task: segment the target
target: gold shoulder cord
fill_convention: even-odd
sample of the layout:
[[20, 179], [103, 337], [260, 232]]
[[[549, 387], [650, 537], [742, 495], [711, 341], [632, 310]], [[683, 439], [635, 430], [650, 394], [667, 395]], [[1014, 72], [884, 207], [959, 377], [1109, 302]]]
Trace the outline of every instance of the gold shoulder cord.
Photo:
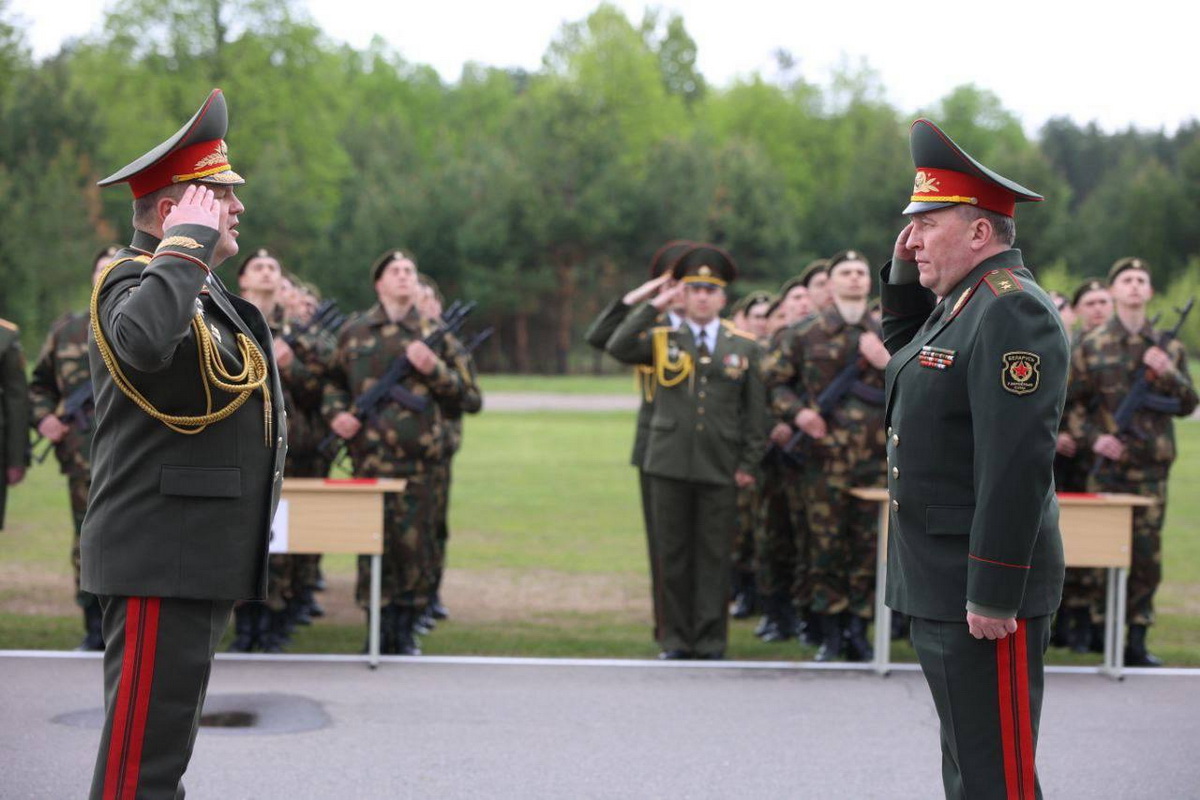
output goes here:
[[[653, 330], [652, 335], [653, 369], [657, 384], [667, 388], [671, 388], [694, 376], [693, 363], [690, 354], [681, 351], [677, 359], [673, 360], [669, 358], [668, 340], [670, 332], [670, 328], [663, 327]], [[647, 381], [651, 389], [649, 400], [653, 398], [655, 387], [654, 382]], [[675, 373], [674, 377], [668, 377], [667, 372]]]
[[[196, 337], [199, 363], [206, 397], [206, 412], [199, 416], [176, 416], [163, 413], [141, 394], [124, 374], [103, 333], [98, 308], [100, 291], [111, 271], [120, 264], [133, 260], [149, 263], [150, 259], [144, 256], [117, 260], [108, 265], [97, 280], [90, 302], [92, 332], [100, 354], [116, 385], [126, 397], [145, 413], [177, 433], [188, 435], [200, 433], [209, 425], [226, 419], [245, 403], [254, 391], [261, 390], [264, 402], [264, 433], [266, 446], [271, 447], [272, 407], [267, 382], [269, 368], [265, 358], [255, 342], [240, 332], [236, 338], [244, 366], [241, 372], [234, 375], [225, 368], [218, 348], [214, 345], [211, 335], [200, 314], [194, 316], [190, 324]], [[236, 395], [232, 401], [214, 413], [211, 387]]]

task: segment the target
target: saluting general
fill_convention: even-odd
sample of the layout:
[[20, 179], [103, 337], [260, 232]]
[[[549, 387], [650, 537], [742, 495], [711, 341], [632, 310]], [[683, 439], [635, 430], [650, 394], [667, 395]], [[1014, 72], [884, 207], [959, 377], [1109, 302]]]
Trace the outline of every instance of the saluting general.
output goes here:
[[1057, 311], [1015, 248], [1014, 204], [1043, 198], [978, 163], [932, 123], [921, 118], [911, 128], [911, 151], [917, 172], [910, 204], [903, 212], [912, 219], [897, 239], [893, 259], [882, 270], [885, 345], [893, 355], [886, 370], [890, 510], [887, 605], [912, 617], [911, 636], [941, 720], [942, 770], [946, 798], [1041, 798], [1035, 760], [1050, 616], [1059, 604], [1065, 569], [1052, 470], [1066, 387], [1069, 345]]
[[82, 533], [82, 590], [98, 595], [103, 610], [105, 719], [90, 797], [153, 800], [184, 797], [181, 779], [191, 757], [215, 649], [228, 625], [234, 601], [265, 598], [269, 531], [279, 495], [286, 445], [282, 397], [268, 324], [255, 306], [228, 292], [213, 270], [238, 251], [236, 226], [244, 209], [233, 188], [245, 182], [230, 166], [226, 146], [227, 111], [223, 94], [215, 89], [197, 113], [175, 135], [99, 184], [129, 183], [135, 198], [132, 241], [98, 277], [91, 300], [90, 368], [95, 391], [92, 488]]

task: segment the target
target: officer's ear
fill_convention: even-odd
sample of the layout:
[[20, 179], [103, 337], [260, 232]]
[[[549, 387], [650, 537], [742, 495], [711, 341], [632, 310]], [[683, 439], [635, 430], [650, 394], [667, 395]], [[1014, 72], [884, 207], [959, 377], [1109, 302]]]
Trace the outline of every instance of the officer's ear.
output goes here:
[[992, 241], [995, 232], [991, 220], [985, 216], [981, 216], [971, 221], [969, 229], [969, 238], [970, 246], [975, 250], [981, 249]]

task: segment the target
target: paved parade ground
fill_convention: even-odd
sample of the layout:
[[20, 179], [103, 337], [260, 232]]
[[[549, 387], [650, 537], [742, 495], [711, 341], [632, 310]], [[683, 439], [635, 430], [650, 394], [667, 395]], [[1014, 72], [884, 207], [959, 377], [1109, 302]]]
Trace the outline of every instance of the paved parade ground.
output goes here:
[[[217, 660], [205, 712], [233, 722], [255, 720], [253, 728], [202, 728], [185, 783], [189, 798], [370, 800], [388, 798], [934, 798], [941, 797], [936, 713], [920, 673], [905, 670], [883, 678], [867, 673], [730, 664], [696, 665], [643, 662], [549, 662], [485, 659], [388, 659], [374, 672], [351, 660], [320, 661], [298, 657]], [[1200, 798], [1200, 679], [1195, 675], [1132, 675], [1120, 684], [1092, 674], [1049, 674], [1038, 765], [1047, 798]], [[80, 798], [86, 795], [100, 725], [101, 675], [97, 656], [0, 655], [0, 798]]]

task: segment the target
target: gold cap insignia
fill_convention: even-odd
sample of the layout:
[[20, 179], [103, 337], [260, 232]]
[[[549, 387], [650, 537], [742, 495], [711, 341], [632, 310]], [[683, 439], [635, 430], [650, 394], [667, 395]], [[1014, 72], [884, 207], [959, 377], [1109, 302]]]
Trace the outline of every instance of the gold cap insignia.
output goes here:
[[935, 193], [939, 191], [938, 183], [936, 179], [928, 174], [924, 171], [918, 171], [915, 176], [913, 194]]
[[702, 265], [698, 270], [697, 274], [704, 277], [710, 277], [713, 273], [712, 269], [707, 265]]

